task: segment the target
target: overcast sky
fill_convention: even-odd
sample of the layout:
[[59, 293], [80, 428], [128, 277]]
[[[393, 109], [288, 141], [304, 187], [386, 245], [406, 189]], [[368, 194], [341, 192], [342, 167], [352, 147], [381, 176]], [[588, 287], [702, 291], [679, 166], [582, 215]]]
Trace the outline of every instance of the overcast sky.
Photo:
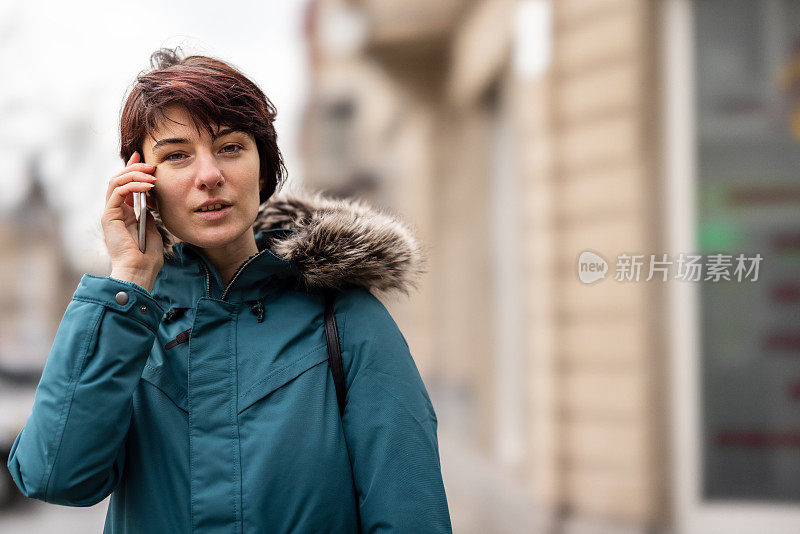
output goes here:
[[125, 94], [139, 71], [148, 67], [150, 52], [160, 47], [181, 45], [186, 51], [216, 56], [232, 63], [257, 82], [278, 109], [277, 130], [291, 181], [299, 180], [297, 145], [299, 120], [306, 95], [306, 68], [301, 18], [306, 0], [242, 1], [230, 4], [202, 0], [165, 2], [145, 1], [115, 4], [107, 1], [80, 1], [66, 2], [31, 0], [16, 2], [0, 0], [0, 131], [0, 210], [17, 204], [25, 192], [25, 163], [33, 155], [40, 157], [51, 204], [62, 207], [62, 234], [68, 245], [73, 266], [83, 272], [100, 272], [107, 266], [100, 222], [108, 179], [124, 166], [118, 155], [119, 141], [118, 118]]

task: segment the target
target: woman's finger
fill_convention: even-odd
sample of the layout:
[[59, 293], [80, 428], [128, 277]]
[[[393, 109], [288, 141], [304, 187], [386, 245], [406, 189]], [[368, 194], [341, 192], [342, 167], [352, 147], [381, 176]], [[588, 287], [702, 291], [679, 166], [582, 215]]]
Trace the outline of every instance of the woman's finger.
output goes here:
[[140, 171], [130, 171], [126, 173], [112, 178], [109, 182], [106, 197], [106, 202], [109, 199], [114, 189], [119, 186], [132, 181], [136, 181], [155, 184], [156, 179], [153, 175]]
[[106, 211], [111, 215], [111, 219], [118, 218], [120, 214], [114, 213], [114, 211], [120, 209], [126, 198], [126, 197], [134, 192], [145, 192], [150, 190], [154, 185], [136, 181], [132, 181], [116, 187], [109, 198], [106, 205]]
[[122, 176], [131, 172], [139, 172], [152, 177], [156, 167], [152, 165], [140, 163], [135, 163], [128, 166], [110, 178], [108, 184], [106, 195], [106, 199], [109, 197], [113, 188], [122, 183], [116, 180]]
[[[123, 169], [111, 177], [110, 181], [124, 174], [133, 170], [141, 171], [147, 173], [154, 173], [157, 165], [148, 164], [141, 161], [141, 156], [138, 151], [134, 151]], [[109, 183], [109, 187], [107, 191], [106, 198], [110, 196], [111, 191], [113, 188]]]
[[111, 176], [112, 179], [132, 170], [138, 170], [143, 172], [150, 173], [154, 172], [157, 166], [155, 165], [139, 162], [128, 165], [122, 169], [117, 173]]

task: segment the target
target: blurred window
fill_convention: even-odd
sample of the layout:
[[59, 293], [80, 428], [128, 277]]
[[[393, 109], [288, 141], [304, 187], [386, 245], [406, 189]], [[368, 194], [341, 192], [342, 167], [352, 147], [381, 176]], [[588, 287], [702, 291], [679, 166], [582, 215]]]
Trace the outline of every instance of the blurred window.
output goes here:
[[702, 396], [703, 496], [710, 499], [800, 502], [800, 3], [784, 0], [703, 0], [694, 3], [697, 156], [698, 160], [697, 240], [703, 254], [762, 254], [758, 282], [704, 282], [700, 289]]
[[355, 157], [354, 136], [356, 108], [355, 102], [349, 98], [345, 98], [332, 101], [326, 106], [322, 124], [324, 155], [326, 174], [330, 177], [332, 182], [338, 182], [346, 179], [351, 169]]

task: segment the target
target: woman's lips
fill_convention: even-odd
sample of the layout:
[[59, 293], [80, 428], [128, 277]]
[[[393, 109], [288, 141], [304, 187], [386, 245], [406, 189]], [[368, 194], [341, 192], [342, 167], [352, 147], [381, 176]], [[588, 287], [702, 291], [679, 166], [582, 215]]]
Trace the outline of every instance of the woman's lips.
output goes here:
[[226, 206], [221, 209], [214, 211], [195, 211], [194, 214], [198, 215], [206, 220], [212, 221], [220, 219], [226, 216], [231, 210], [232, 206]]

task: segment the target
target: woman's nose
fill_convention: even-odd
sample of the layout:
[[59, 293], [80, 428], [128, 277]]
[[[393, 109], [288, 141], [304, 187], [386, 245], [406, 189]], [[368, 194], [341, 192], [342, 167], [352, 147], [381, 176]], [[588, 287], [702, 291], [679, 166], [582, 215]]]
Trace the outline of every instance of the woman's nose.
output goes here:
[[221, 186], [225, 180], [222, 174], [215, 157], [211, 153], [198, 155], [197, 160], [196, 183], [201, 189], [204, 184], [209, 189]]

